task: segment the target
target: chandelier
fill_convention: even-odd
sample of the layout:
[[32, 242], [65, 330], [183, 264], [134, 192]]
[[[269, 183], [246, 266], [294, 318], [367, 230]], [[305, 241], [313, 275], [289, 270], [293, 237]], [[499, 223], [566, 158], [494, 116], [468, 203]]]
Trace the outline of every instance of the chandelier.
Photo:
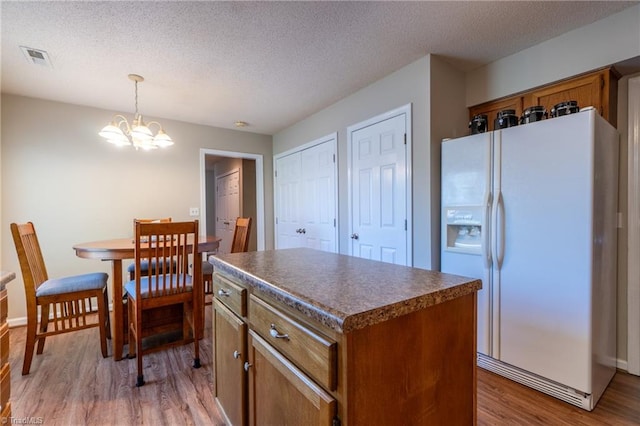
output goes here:
[[[143, 120], [142, 116], [138, 111], [138, 83], [145, 81], [142, 76], [130, 73], [127, 77], [135, 83], [135, 114], [131, 125], [124, 116], [118, 114], [114, 116], [113, 120], [99, 132], [99, 135], [106, 139], [107, 142], [114, 144], [118, 146], [133, 145], [135, 149], [151, 150], [161, 147], [166, 147], [174, 144], [173, 140], [164, 131], [161, 125], [157, 122], [153, 121], [146, 124]], [[151, 125], [155, 125], [159, 128], [155, 136], [150, 129]]]

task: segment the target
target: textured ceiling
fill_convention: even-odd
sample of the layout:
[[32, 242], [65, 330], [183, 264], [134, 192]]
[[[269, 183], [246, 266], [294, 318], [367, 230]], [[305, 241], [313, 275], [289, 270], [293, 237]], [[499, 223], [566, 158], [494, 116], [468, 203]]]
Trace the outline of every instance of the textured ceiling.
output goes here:
[[[429, 53], [440, 55], [461, 70], [467, 71], [605, 17], [638, 3], [609, 1], [566, 2], [515, 1], [507, 2], [315, 2], [14, 2], [2, 0], [1, 4], [2, 92], [91, 106], [126, 113], [133, 112], [133, 83], [126, 78], [129, 73], [143, 74], [145, 82], [139, 85], [139, 109], [145, 115], [228, 128], [237, 120], [249, 122], [246, 131], [272, 134], [316, 112]], [[47, 51], [53, 64], [52, 68], [29, 64], [18, 46], [26, 46]]]

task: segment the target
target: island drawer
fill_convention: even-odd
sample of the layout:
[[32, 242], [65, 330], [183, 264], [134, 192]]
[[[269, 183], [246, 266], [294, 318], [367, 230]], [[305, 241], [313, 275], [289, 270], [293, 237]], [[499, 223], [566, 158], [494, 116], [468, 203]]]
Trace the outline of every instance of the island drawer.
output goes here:
[[216, 272], [213, 277], [213, 289], [215, 297], [219, 300], [238, 316], [243, 317], [247, 317], [247, 290], [241, 286], [222, 275]]
[[270, 344], [317, 381], [331, 391], [335, 390], [337, 385], [337, 346], [336, 342], [324, 337], [304, 326], [297, 321], [284, 314], [259, 298], [251, 294], [249, 306], [249, 316], [251, 328], [260, 335]]

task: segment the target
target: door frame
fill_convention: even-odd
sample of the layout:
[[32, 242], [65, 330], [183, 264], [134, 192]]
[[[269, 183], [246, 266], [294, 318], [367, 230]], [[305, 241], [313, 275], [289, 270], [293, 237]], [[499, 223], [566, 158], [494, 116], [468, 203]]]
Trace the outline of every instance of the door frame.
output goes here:
[[627, 287], [627, 372], [636, 375], [640, 375], [640, 265], [638, 261], [640, 257], [640, 77], [628, 79], [628, 226], [628, 242], [627, 265], [628, 270]]
[[[367, 127], [403, 114], [405, 115], [406, 147], [405, 172], [406, 186], [406, 211], [407, 229], [406, 238], [407, 266], [413, 266], [413, 248], [412, 237], [413, 233], [412, 216], [412, 208], [413, 204], [412, 195], [412, 102], [347, 127], [347, 163], [348, 197], [348, 236], [353, 233], [352, 212], [352, 184], [353, 180], [352, 171], [352, 155], [353, 133]], [[349, 247], [348, 254], [353, 256], [353, 244], [348, 244]]]
[[336, 253], [340, 253], [339, 228], [338, 211], [339, 213], [338, 180], [338, 154], [337, 145], [338, 133], [334, 132], [278, 154], [274, 155], [273, 162], [274, 178], [273, 176], [274, 186], [273, 190], [274, 198], [274, 247], [278, 247], [277, 200], [278, 196], [276, 170], [277, 172], [277, 161], [282, 158], [324, 143], [331, 143], [336, 157], [334, 163], [334, 183], [333, 194], [335, 202], [334, 209], [335, 226], [334, 227], [334, 235], [336, 247]]
[[200, 151], [200, 203], [201, 207], [200, 214], [201, 231], [206, 234], [206, 209], [206, 163], [205, 159], [206, 155], [210, 155], [234, 158], [238, 158], [252, 160], [256, 161], [256, 215], [257, 250], [261, 251], [265, 250], [265, 221], [264, 217], [265, 213], [264, 200], [264, 176], [263, 155], [229, 151], [201, 148]]

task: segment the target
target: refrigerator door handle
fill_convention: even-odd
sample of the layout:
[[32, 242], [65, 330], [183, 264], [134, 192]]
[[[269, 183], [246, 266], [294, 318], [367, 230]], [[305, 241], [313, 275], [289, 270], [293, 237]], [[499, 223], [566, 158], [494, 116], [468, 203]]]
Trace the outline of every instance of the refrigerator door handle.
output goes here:
[[498, 210], [496, 213], [496, 228], [497, 232], [496, 241], [497, 239], [496, 248], [496, 253], [497, 269], [500, 270], [504, 259], [505, 247], [505, 214], [504, 201], [500, 190], [497, 197], [497, 202]]
[[493, 197], [491, 192], [487, 191], [485, 195], [485, 211], [483, 227], [483, 233], [482, 254], [485, 261], [486, 268], [491, 268], [492, 260], [492, 251], [490, 247], [490, 227]]

